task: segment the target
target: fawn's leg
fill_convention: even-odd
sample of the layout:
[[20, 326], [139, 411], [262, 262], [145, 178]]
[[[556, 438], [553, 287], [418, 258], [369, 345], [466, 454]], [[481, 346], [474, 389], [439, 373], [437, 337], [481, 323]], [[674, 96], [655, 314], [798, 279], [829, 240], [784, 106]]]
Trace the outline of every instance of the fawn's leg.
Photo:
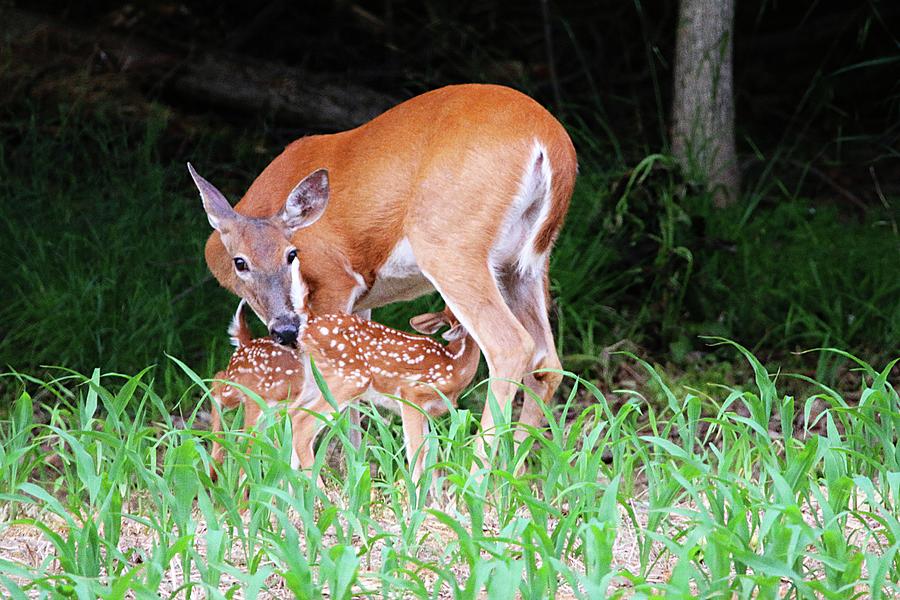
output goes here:
[[[238, 406], [237, 390], [218, 382], [213, 384], [210, 394], [211, 410], [211, 417], [210, 430], [212, 437], [210, 452], [213, 463], [210, 467], [210, 477], [213, 482], [217, 480], [218, 474], [215, 465], [221, 465], [224, 458], [224, 449], [218, 439], [218, 434], [222, 432], [221, 422], [223, 409], [232, 409]], [[224, 372], [218, 372], [213, 379], [219, 380], [224, 377]]]
[[[292, 467], [305, 471], [311, 469], [315, 462], [314, 444], [318, 428], [318, 420], [315, 415], [299, 409], [292, 418], [293, 453], [292, 458]], [[324, 489], [321, 476], [317, 476], [316, 482], [318, 489]]]
[[408, 462], [413, 482], [418, 482], [423, 472], [426, 449], [423, 442], [428, 430], [427, 418], [414, 403], [401, 402], [401, 417], [404, 436], [404, 443]]

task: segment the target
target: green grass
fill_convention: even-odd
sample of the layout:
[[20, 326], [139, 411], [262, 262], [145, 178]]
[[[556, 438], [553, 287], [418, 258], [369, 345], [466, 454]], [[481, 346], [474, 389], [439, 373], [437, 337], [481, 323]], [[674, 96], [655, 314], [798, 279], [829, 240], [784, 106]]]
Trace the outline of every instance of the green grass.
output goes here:
[[[893, 364], [878, 370], [856, 360], [863, 377], [858, 404], [825, 387], [809, 397], [795, 398], [781, 394], [778, 383], [748, 351], [738, 348], [755, 374], [755, 384], [746, 389], [719, 388], [709, 397], [690, 393], [678, 398], [646, 364], [659, 387], [658, 402], [623, 391], [624, 407], [614, 413], [596, 387], [571, 375], [572, 393], [549, 416], [548, 430], [533, 433], [516, 452], [508, 425], [500, 425], [495, 454], [479, 479], [471, 475], [474, 414], [460, 409], [434, 423], [427, 475], [417, 488], [411, 485], [398, 432], [379, 418], [370, 420], [363, 455], [346, 446], [346, 418], [331, 421], [323, 436], [345, 446], [347, 471], [339, 476], [324, 467], [325, 445], [320, 445], [314, 472], [323, 472], [327, 490], [317, 489], [310, 476], [289, 468], [289, 421], [269, 410], [252, 441], [233, 424], [221, 436], [227, 455], [217, 482], [209, 480], [208, 434], [194, 418], [207, 399], [206, 385], [184, 365], [174, 362], [194, 384], [183, 389], [179, 406], [188, 415], [183, 429], [174, 424], [151, 371], [132, 376], [62, 373], [50, 381], [14, 383], [21, 392], [9, 418], [0, 424], [0, 502], [8, 517], [1, 526], [0, 588], [7, 597], [119, 598], [131, 590], [138, 598], [192, 591], [208, 597], [264, 597], [269, 590], [304, 598], [396, 597], [513, 598], [578, 597], [699, 598], [890, 598], [899, 593], [900, 400], [887, 378]], [[821, 434], [798, 424], [816, 398], [826, 403]], [[46, 422], [34, 422], [31, 395], [40, 388], [54, 395]], [[44, 554], [30, 556], [23, 546], [47, 543]], [[771, 418], [782, 424], [784, 437], [769, 432]], [[702, 417], [700, 403], [716, 407]], [[48, 448], [60, 461], [46, 463]], [[574, 404], [583, 392], [592, 402]], [[8, 558], [19, 543], [18, 561]], [[430, 485], [440, 492], [426, 500]]]
[[0, 363], [32, 372], [41, 365], [60, 364], [83, 370], [99, 365], [106, 370], [134, 370], [152, 362], [161, 363], [160, 378], [180, 377], [162, 357], [165, 350], [182, 356], [195, 365], [204, 364], [213, 356], [209, 369], [227, 359], [226, 342], [219, 333], [230, 309], [212, 283], [203, 283], [207, 271], [201, 253], [207, 226], [189, 189], [178, 185], [184, 168], [180, 163], [164, 166], [157, 154], [164, 123], [162, 116], [152, 117], [146, 127], [133, 128], [99, 115], [85, 121], [74, 107], [52, 119], [20, 123], [3, 142], [0, 157], [2, 255], [7, 266], [0, 319], [4, 323], [0, 345]]
[[707, 195], [684, 187], [667, 157], [653, 154], [640, 162], [612, 193], [612, 174], [592, 165], [582, 170], [567, 224], [554, 252], [551, 271], [559, 310], [563, 352], [579, 359], [597, 357], [608, 344], [625, 339], [654, 349], [678, 364], [691, 350], [710, 351], [700, 336], [719, 335], [743, 341], [769, 356], [782, 358], [788, 353], [836, 343], [882, 361], [897, 351], [900, 337], [900, 240], [892, 229], [892, 212], [873, 208], [865, 218], [842, 213], [837, 206], [769, 191], [749, 194], [744, 202], [724, 210], [711, 209]]

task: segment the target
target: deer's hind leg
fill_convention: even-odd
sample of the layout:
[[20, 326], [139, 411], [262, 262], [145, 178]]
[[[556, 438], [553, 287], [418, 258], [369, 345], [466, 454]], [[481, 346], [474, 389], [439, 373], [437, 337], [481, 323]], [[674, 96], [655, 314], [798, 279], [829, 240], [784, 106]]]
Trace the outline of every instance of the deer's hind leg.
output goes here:
[[[494, 275], [487, 262], [456, 257], [456, 261], [446, 260], [430, 260], [422, 265], [423, 271], [439, 292], [453, 313], [476, 341], [485, 357], [491, 378], [489, 390], [501, 411], [508, 405], [532, 360], [535, 344], [532, 337], [519, 321], [504, 301]], [[477, 441], [476, 454], [481, 459], [488, 457], [483, 442], [491, 442], [495, 431], [495, 417], [490, 402], [485, 407], [482, 418], [482, 437]]]
[[[556, 350], [554, 337], [548, 314], [549, 288], [547, 260], [542, 270], [535, 272], [524, 272], [512, 270], [502, 276], [504, 291], [512, 311], [531, 336], [534, 343], [534, 350], [527, 367], [528, 372], [523, 380], [531, 390], [545, 405], [551, 406], [554, 395], [562, 379], [562, 374], [555, 372], [533, 372], [545, 369], [555, 371], [561, 370], [562, 366]], [[522, 424], [536, 427], [544, 421], [543, 412], [533, 397], [526, 393], [524, 396], [522, 409], [519, 420]], [[525, 435], [525, 431], [521, 430], [516, 434], [521, 440]]]

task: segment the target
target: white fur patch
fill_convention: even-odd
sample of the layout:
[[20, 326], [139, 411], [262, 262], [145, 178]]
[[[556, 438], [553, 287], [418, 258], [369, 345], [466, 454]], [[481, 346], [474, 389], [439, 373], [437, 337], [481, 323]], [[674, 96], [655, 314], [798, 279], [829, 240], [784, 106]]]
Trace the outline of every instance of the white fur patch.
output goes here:
[[396, 244], [385, 262], [376, 272], [376, 278], [371, 287], [355, 307], [356, 311], [374, 308], [392, 302], [413, 299], [430, 292], [434, 289], [422, 272], [415, 257], [409, 240], [404, 237]]
[[[553, 175], [549, 157], [546, 149], [541, 146], [540, 152], [544, 155], [540, 167], [540, 178], [543, 185], [539, 192], [543, 196], [540, 213], [519, 258], [518, 265], [520, 272], [536, 274], [541, 272], [544, 268], [549, 250], [541, 253], [537, 252], [535, 246], [537, 237], [547, 220], [551, 206], [552, 181]], [[539, 146], [537, 140], [534, 145]]]
[[300, 274], [300, 264], [299, 259], [295, 258], [291, 264], [291, 283], [290, 296], [294, 311], [298, 314], [303, 314], [305, 310], [304, 302], [307, 291], [305, 283]]
[[[524, 274], [537, 274], [543, 270], [546, 259], [546, 252], [538, 254], [535, 249], [536, 239], [548, 216], [551, 204], [552, 172], [548, 154], [544, 145], [535, 138], [519, 184], [518, 191], [511, 204], [490, 254], [490, 264], [495, 270], [500, 267], [515, 265], [517, 269]], [[533, 211], [539, 211], [536, 216], [529, 216]]]
[[[428, 413], [431, 414], [447, 406], [443, 400], [428, 400], [422, 407], [423, 410]], [[427, 419], [425, 423], [427, 424]]]
[[351, 292], [345, 312], [352, 313], [355, 305], [360, 296], [366, 292], [368, 288], [365, 283], [365, 281], [361, 274], [353, 270], [349, 264], [345, 264], [345, 271], [352, 276], [356, 282], [356, 284]]
[[231, 321], [227, 330], [230, 337], [230, 341], [233, 346], [237, 348], [241, 347], [240, 339], [241, 321], [241, 313], [246, 302], [244, 299], [241, 299]]
[[304, 371], [304, 380], [303, 389], [300, 398], [303, 405], [307, 405], [317, 400], [321, 394], [312, 372], [312, 367], [308, 353], [303, 352], [302, 360]]

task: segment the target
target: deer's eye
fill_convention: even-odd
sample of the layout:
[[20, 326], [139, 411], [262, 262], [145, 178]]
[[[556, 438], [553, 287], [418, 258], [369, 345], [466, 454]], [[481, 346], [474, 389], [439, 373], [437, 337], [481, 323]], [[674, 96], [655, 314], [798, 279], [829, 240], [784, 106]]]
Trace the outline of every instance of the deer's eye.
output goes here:
[[237, 271], [243, 272], [248, 270], [248, 266], [246, 262], [243, 258], [237, 257], [234, 260], [234, 264]]
[[297, 257], [297, 251], [298, 250], [294, 249], [287, 254], [287, 264], [290, 265]]

